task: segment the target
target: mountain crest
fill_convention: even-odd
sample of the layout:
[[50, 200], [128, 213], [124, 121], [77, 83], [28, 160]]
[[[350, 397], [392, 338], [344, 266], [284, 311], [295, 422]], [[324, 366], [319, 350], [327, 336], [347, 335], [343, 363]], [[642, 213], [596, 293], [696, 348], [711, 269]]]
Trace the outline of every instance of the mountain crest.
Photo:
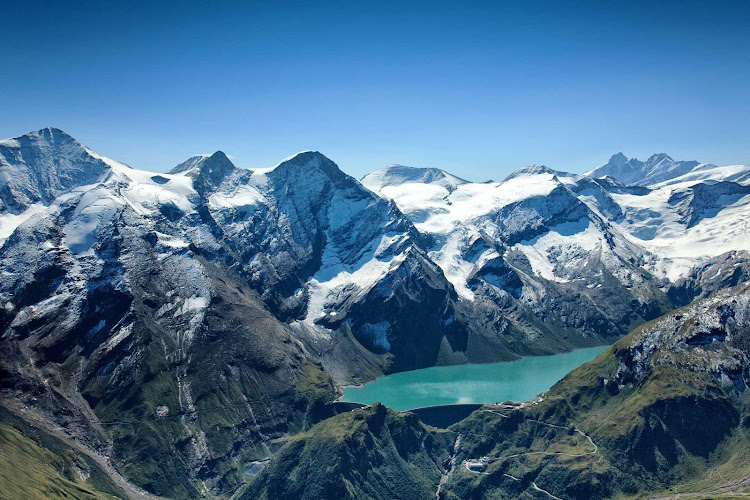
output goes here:
[[49, 127], [14, 138], [0, 141], [0, 208], [0, 212], [7, 210], [16, 213], [20, 213], [31, 205], [38, 202], [49, 204], [58, 196], [76, 187], [94, 183], [101, 179], [109, 170], [108, 160], [92, 152], [68, 134], [57, 128]]
[[585, 174], [590, 177], [599, 178], [608, 176], [614, 178], [627, 185], [647, 186], [675, 178], [688, 173], [700, 165], [698, 161], [676, 161], [666, 153], [653, 154], [644, 163], [634, 158], [625, 161], [626, 157], [620, 152], [611, 157], [607, 163]]
[[177, 165], [171, 169], [166, 172], [169, 174], [177, 174], [188, 171], [199, 166], [210, 156], [206, 155], [196, 155]]
[[532, 175], [549, 174], [557, 176], [566, 177], [572, 175], [568, 173], [555, 170], [543, 165], [528, 165], [530, 166], [525, 166], [518, 169], [512, 173], [505, 179], [506, 181], [520, 176], [527, 175]]
[[388, 186], [395, 186], [410, 183], [437, 185], [441, 186], [451, 191], [455, 190], [459, 186], [470, 182], [451, 174], [443, 170], [435, 168], [429, 168], [413, 167], [397, 164], [391, 164], [381, 169], [366, 175], [361, 180], [362, 184], [366, 187], [376, 192]]
[[283, 161], [268, 173], [269, 177], [279, 180], [283, 179], [301, 181], [313, 177], [316, 172], [322, 173], [325, 176], [334, 181], [341, 180], [348, 177], [334, 162], [321, 153], [316, 151], [303, 151]]
[[649, 167], [652, 167], [664, 162], [674, 163], [674, 161], [668, 154], [664, 153], [657, 153], [659, 154], [654, 154], [646, 160], [645, 165]]

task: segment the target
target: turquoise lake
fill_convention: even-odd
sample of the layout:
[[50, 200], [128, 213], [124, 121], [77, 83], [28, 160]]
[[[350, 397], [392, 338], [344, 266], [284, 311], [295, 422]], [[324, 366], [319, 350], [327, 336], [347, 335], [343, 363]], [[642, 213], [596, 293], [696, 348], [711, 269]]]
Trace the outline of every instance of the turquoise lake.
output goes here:
[[371, 404], [378, 401], [389, 407], [400, 411], [427, 406], [461, 403], [492, 403], [510, 400], [526, 401], [547, 390], [572, 370], [594, 358], [609, 346], [599, 346], [548, 356], [529, 356], [516, 361], [487, 364], [478, 364], [442, 366], [387, 375], [362, 387], [344, 389], [343, 401]]

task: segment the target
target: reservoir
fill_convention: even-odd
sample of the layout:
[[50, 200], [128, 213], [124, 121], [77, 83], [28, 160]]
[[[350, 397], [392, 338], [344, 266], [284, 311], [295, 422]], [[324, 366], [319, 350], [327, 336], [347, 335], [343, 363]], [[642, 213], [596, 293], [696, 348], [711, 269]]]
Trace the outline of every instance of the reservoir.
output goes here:
[[400, 411], [427, 406], [451, 404], [486, 403], [500, 402], [509, 400], [526, 401], [547, 390], [572, 370], [593, 359], [610, 346], [597, 346], [549, 356], [529, 356], [516, 361], [487, 364], [476, 364], [441, 366], [386, 375], [361, 387], [345, 388], [342, 400], [370, 404], [378, 401], [395, 410]]

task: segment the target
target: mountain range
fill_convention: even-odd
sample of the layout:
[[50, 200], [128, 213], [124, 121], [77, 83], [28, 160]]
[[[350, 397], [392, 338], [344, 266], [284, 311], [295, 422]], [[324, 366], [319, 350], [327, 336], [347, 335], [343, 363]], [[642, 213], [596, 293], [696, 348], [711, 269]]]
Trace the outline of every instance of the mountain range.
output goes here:
[[[444, 364], [491, 362], [611, 343], [665, 314], [746, 282], [750, 267], [750, 167], [678, 162], [660, 153], [643, 162], [619, 154], [585, 174], [564, 173], [542, 166], [523, 167], [500, 182], [473, 183], [441, 170], [392, 165], [356, 180], [319, 152], [302, 152], [269, 169], [238, 169], [223, 152], [191, 158], [164, 173], [141, 171], [97, 154], [62, 131], [50, 128], [0, 142], [0, 397], [9, 440], [18, 440], [17, 431], [49, 450], [66, 449], [70, 483], [90, 483], [110, 495], [187, 497], [240, 495], [247, 487], [248, 472], [278, 453], [282, 458], [310, 432], [337, 432], [325, 403], [337, 399], [342, 385], [367, 382], [383, 374]], [[429, 491], [442, 474], [456, 436], [435, 433], [417, 421], [375, 406], [364, 414], [366, 429], [378, 425], [378, 443], [398, 448], [384, 463], [399, 462], [399, 480]], [[280, 499], [264, 486], [283, 464], [270, 466], [245, 493]], [[636, 351], [629, 363], [651, 363], [656, 349]], [[464, 498], [470, 486], [446, 482], [445, 492]], [[618, 480], [627, 481], [634, 469], [615, 459]], [[741, 375], [747, 368], [743, 344], [734, 352]], [[374, 499], [388, 491], [365, 481], [361, 485]], [[730, 403], [737, 410], [721, 439], [740, 423], [741, 405]], [[329, 440], [313, 438], [306, 446], [324, 446]], [[619, 346], [610, 356], [625, 356]], [[665, 481], [655, 473], [654, 485]]]

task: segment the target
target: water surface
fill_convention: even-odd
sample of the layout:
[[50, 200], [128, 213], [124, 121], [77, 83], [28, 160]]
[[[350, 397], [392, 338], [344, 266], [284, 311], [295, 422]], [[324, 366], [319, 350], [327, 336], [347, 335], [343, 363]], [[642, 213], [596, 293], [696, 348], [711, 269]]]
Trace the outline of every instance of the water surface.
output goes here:
[[487, 364], [478, 364], [443, 366], [398, 373], [382, 377], [362, 387], [344, 389], [343, 401], [371, 404], [378, 401], [395, 410], [404, 410], [427, 406], [461, 403], [491, 403], [509, 400], [526, 401], [547, 390], [572, 370], [589, 361], [608, 348], [607, 345], [548, 356], [529, 356], [516, 361]]

